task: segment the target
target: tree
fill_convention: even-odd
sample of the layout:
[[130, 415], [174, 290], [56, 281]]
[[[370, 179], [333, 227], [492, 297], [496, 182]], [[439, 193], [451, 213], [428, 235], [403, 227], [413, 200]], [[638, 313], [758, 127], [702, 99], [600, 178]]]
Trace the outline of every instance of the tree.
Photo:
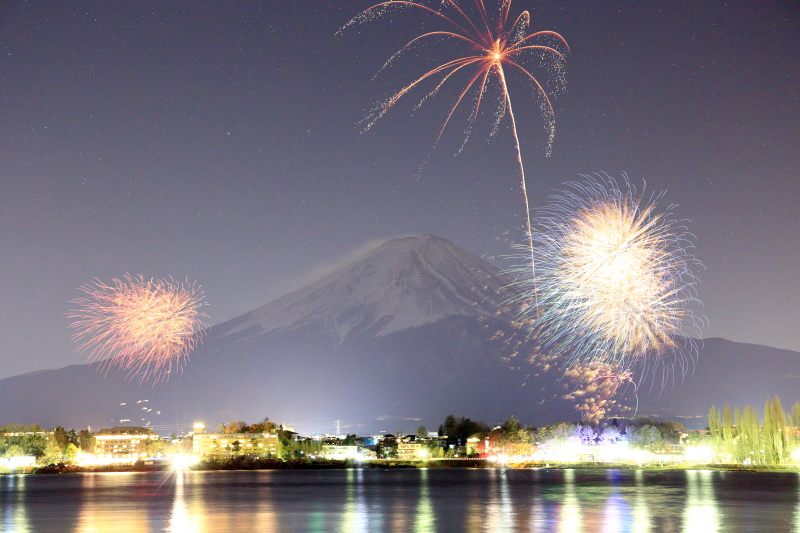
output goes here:
[[5, 453], [2, 455], [7, 458], [25, 456], [26, 452], [20, 445], [16, 444], [12, 444], [6, 448]]
[[447, 439], [454, 437], [458, 424], [457, 420], [452, 414], [447, 416], [444, 423], [440, 428], [440, 436], [443, 434], [449, 438]]
[[764, 415], [764, 425], [763, 430], [765, 449], [765, 459], [768, 464], [782, 464], [787, 456], [786, 421], [786, 416], [781, 404], [779, 397], [775, 396], [773, 400], [765, 402]]
[[249, 431], [249, 426], [246, 422], [242, 421], [233, 421], [224, 425], [222, 433], [229, 434], [241, 433], [245, 433]]
[[232, 443], [231, 448], [233, 452], [238, 454], [241, 450], [241, 444], [239, 440], [236, 440]]
[[158, 457], [158, 456], [166, 453], [168, 446], [168, 444], [160, 438], [153, 439], [145, 439], [142, 443], [144, 450], [147, 454], [148, 457]]
[[61, 463], [63, 459], [63, 448], [58, 444], [54, 438], [50, 438], [47, 442], [43, 450], [43, 454], [39, 458], [39, 463], [46, 465]]
[[577, 426], [577, 430], [575, 436], [578, 437], [582, 445], [589, 446], [595, 444], [596, 436], [594, 428], [590, 425]]
[[88, 429], [82, 429], [78, 434], [78, 440], [77, 444], [80, 449], [85, 452], [91, 452], [94, 447], [94, 438], [91, 434]]
[[740, 440], [742, 443], [742, 454], [752, 462], [756, 464], [764, 464], [762, 440], [762, 435], [760, 429], [759, 417], [755, 409], [751, 406], [747, 405], [742, 413], [741, 423], [737, 424], [740, 431]]
[[79, 453], [79, 449], [74, 443], [70, 442], [65, 449], [63, 454], [64, 458], [70, 461], [74, 461]]
[[[532, 432], [522, 427], [518, 420], [511, 417], [500, 427], [497, 439], [498, 443], [503, 452], [509, 455], [526, 455], [530, 453], [533, 443]], [[490, 442], [496, 439], [493, 436], [494, 432], [489, 434]]]
[[252, 424], [249, 428], [249, 432], [254, 433], [271, 433], [275, 431], [276, 425], [270, 421], [268, 417], [265, 417], [260, 423]]
[[660, 432], [654, 427], [650, 425], [646, 425], [634, 430], [628, 434], [627, 439], [631, 448], [638, 449], [655, 449], [663, 445], [663, 438]]
[[57, 445], [61, 447], [62, 449], [66, 447], [69, 443], [69, 436], [66, 430], [63, 427], [59, 426], [53, 429], [53, 437]]
[[427, 438], [429, 433], [425, 426], [421, 425], [417, 428], [416, 434], [418, 437], [423, 438]]
[[617, 426], [612, 425], [604, 428], [598, 436], [598, 444], [603, 445], [611, 445], [616, 443], [620, 440], [622, 436]]
[[722, 425], [721, 416], [715, 405], [712, 405], [709, 411], [708, 418], [709, 435], [710, 435], [714, 446], [721, 445], [722, 441], [720, 430]]

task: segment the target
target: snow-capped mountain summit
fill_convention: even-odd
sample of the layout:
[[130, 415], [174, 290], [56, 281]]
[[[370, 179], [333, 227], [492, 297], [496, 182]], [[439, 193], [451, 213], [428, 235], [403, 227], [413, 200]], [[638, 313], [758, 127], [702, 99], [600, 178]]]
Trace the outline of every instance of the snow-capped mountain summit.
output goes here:
[[494, 266], [465, 251], [446, 240], [432, 235], [392, 240], [374, 249], [358, 260], [306, 287], [291, 293], [219, 327], [217, 332], [223, 336], [238, 334], [247, 338], [279, 330], [288, 331], [320, 328], [342, 340], [353, 335], [382, 336], [408, 328], [432, 323], [450, 316], [490, 317], [499, 313], [504, 287], [508, 282]]
[[[163, 429], [200, 420], [211, 426], [233, 420], [259, 420], [265, 416], [288, 423], [304, 433], [332, 431], [332, 421], [342, 419], [357, 434], [414, 430], [420, 424], [436, 428], [448, 413], [499, 424], [512, 414], [524, 423], [539, 426], [560, 421], [577, 421], [574, 402], [563, 397], [572, 385], [557, 364], [544, 371], [529, 363], [538, 350], [536, 337], [527, 337], [501, 308], [510, 295], [505, 289], [511, 281], [488, 263], [441, 238], [430, 236], [397, 239], [383, 244], [318, 281], [230, 321], [212, 327], [183, 370], [151, 388], [125, 380], [125, 373], [98, 372], [99, 364], [77, 365], [0, 379], [0, 424], [11, 422], [70, 427], [109, 427], [121, 424], [120, 404], [136, 397], [162, 407], [163, 419], [152, 421]], [[792, 404], [797, 399], [800, 353], [708, 338], [703, 344], [693, 373], [663, 389], [638, 381], [639, 416], [681, 417], [691, 427], [701, 427], [710, 405], [758, 403], [775, 394]]]

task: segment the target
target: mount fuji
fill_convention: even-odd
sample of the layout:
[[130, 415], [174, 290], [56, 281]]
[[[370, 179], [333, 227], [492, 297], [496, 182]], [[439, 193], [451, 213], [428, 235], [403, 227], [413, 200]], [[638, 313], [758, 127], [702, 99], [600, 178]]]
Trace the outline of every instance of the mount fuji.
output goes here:
[[[508, 300], [510, 280], [493, 265], [441, 238], [429, 235], [391, 240], [317, 281], [236, 318], [208, 329], [202, 345], [192, 353], [190, 362], [165, 383], [138, 386], [113, 369], [103, 376], [96, 364], [71, 366], [0, 379], [0, 424], [12, 422], [80, 428], [147, 424], [167, 432], [199, 420], [211, 425], [234, 420], [256, 421], [268, 416], [303, 433], [333, 432], [334, 420], [341, 420], [345, 432], [362, 434], [415, 430], [420, 424], [434, 430], [449, 413], [497, 424], [513, 415], [526, 424], [536, 425], [580, 419], [572, 403], [561, 399], [567, 386], [559, 381], [562, 371], [536, 372], [525, 360], [535, 352], [535, 341], [507, 342], [520, 334], [514, 326], [514, 317], [502, 304]], [[703, 426], [711, 403], [760, 403], [778, 393], [786, 403], [800, 400], [800, 353], [709, 338], [703, 342], [694, 370], [667, 388], [639, 386], [639, 416], [679, 417], [690, 425]]]

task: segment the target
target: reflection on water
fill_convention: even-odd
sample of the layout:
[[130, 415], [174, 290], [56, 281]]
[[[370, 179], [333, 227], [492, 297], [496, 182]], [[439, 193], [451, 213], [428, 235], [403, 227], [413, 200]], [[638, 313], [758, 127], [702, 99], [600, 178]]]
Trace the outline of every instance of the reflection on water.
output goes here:
[[432, 503], [430, 496], [430, 491], [428, 478], [429, 474], [427, 468], [424, 468], [419, 471], [420, 475], [420, 483], [419, 500], [415, 514], [414, 533], [431, 533], [436, 531], [435, 522], [435, 516]]
[[641, 532], [790, 531], [800, 533], [800, 477], [796, 474], [762, 474], [743, 472], [682, 471], [457, 469], [354, 469], [346, 470], [227, 472], [169, 472], [0, 477], [0, 531], [25, 533], [38, 531], [140, 533], [166, 531], [171, 533], [242, 532], [399, 532], [426, 533], [440, 531], [497, 532]]
[[541, 477], [541, 472], [538, 468], [532, 471], [533, 486], [531, 491], [532, 495], [531, 510], [529, 523], [530, 525], [529, 530], [533, 533], [540, 533], [548, 531], [548, 525], [547, 508], [542, 496]]
[[636, 470], [634, 474], [635, 482], [635, 492], [631, 519], [632, 523], [631, 533], [646, 533], [651, 531], [651, 517], [645, 493], [644, 474], [643, 470]]
[[[149, 531], [149, 516], [147, 510], [147, 502], [142, 493], [148, 493], [149, 487], [145, 486], [130, 492], [131, 482], [136, 475], [128, 473], [111, 473], [107, 474], [89, 474], [82, 476], [81, 493], [83, 497], [78, 510], [75, 533], [95, 533], [110, 532], [121, 533]], [[29, 476], [30, 481], [38, 479], [34, 476]]]
[[9, 475], [4, 477], [3, 489], [2, 508], [0, 508], [0, 524], [2, 524], [2, 531], [16, 531], [22, 533], [26, 533], [31, 531], [24, 502], [26, 476], [18, 475]]
[[558, 531], [564, 533], [577, 533], [582, 531], [581, 518], [581, 507], [577, 495], [575, 484], [575, 470], [563, 470], [564, 480], [563, 496], [561, 502], [558, 524]]
[[491, 470], [492, 488], [485, 512], [486, 519], [483, 528], [485, 531], [496, 532], [507, 532], [514, 531], [514, 526], [515, 514], [510, 495], [508, 480], [508, 470], [504, 468]]
[[610, 491], [605, 503], [602, 533], [616, 533], [630, 530], [630, 526], [633, 522], [631, 516], [630, 507], [623, 494], [620, 485], [620, 472], [617, 470], [611, 470], [607, 472], [606, 477]]
[[[798, 484], [797, 503], [795, 507], [794, 518], [794, 533], [800, 533], [800, 481]], [[800, 476], [800, 474], [797, 475]]]
[[683, 515], [684, 533], [713, 533], [720, 530], [719, 513], [715, 496], [712, 477], [715, 473], [707, 470], [695, 471], [686, 471], [687, 488], [686, 493], [686, 502]]
[[347, 477], [345, 510], [343, 514], [341, 531], [348, 533], [361, 533], [369, 531], [368, 514], [368, 509], [364, 501], [363, 470], [348, 469], [346, 472]]
[[189, 511], [184, 486], [184, 471], [178, 471], [175, 476], [175, 490], [171, 514], [168, 529], [169, 533], [197, 533], [201, 530], [197, 519], [198, 517]]

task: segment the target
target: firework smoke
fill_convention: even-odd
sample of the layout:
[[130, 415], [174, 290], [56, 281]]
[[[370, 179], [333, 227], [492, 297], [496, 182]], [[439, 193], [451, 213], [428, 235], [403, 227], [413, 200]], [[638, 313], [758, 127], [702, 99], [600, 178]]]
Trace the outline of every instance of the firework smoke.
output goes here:
[[127, 373], [128, 379], [135, 378], [140, 383], [149, 379], [155, 382], [168, 379], [173, 369], [179, 370], [201, 338], [206, 315], [199, 310], [203, 305], [203, 294], [193, 284], [176, 282], [172, 280], [144, 280], [143, 276], [136, 277], [126, 274], [123, 280], [114, 279], [112, 286], [96, 280], [78, 289], [87, 295], [71, 301], [78, 306], [66, 315], [72, 320], [70, 327], [74, 329], [73, 340], [78, 343], [77, 352], [88, 353], [89, 362], [101, 361], [101, 369], [108, 370], [112, 365]]

